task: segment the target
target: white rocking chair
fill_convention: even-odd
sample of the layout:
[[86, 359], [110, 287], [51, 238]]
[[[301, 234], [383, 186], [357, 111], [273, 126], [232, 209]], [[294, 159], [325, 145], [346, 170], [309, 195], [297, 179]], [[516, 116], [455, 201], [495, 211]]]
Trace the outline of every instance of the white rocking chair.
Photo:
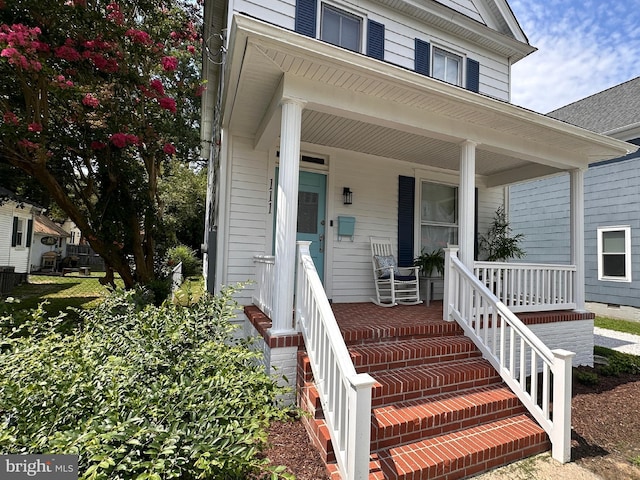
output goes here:
[[408, 305], [416, 305], [421, 303], [419, 291], [419, 280], [418, 273], [419, 267], [399, 267], [392, 251], [391, 238], [370, 237], [372, 257], [373, 273], [377, 299], [370, 299], [373, 303], [385, 307], [391, 307], [399, 304]]

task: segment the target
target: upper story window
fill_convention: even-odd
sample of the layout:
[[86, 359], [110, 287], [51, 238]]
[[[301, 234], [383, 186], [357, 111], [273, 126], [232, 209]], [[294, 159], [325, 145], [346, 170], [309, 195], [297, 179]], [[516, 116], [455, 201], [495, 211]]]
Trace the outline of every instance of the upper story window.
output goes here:
[[462, 86], [462, 57], [459, 56], [439, 48], [433, 48], [433, 63], [432, 76], [437, 79], [442, 80], [455, 85]]
[[617, 227], [600, 227], [597, 229], [598, 263], [598, 279], [612, 281], [631, 282], [631, 254], [630, 250], [631, 238], [630, 226], [619, 226]]
[[295, 31], [313, 38], [317, 38], [327, 42], [384, 61], [385, 53], [385, 28], [383, 24], [361, 15], [354, 14], [332, 5], [314, 0], [296, 0]]
[[362, 23], [362, 19], [354, 15], [334, 7], [326, 4], [322, 4], [320, 32], [320, 39], [329, 43], [346, 48], [353, 51], [361, 52]]

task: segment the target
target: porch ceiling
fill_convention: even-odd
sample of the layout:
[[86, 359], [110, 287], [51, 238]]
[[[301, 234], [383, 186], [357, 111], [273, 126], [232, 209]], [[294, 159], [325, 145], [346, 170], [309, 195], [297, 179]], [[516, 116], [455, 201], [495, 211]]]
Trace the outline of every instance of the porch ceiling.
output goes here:
[[636, 150], [636, 146], [578, 128], [522, 108], [459, 88], [262, 22], [239, 15], [234, 17], [225, 71], [226, 85], [223, 110], [223, 126], [238, 134], [255, 138], [256, 147], [269, 148], [277, 144], [279, 132], [279, 102], [284, 97], [295, 98], [306, 102], [303, 115], [301, 141], [405, 161], [424, 166], [458, 171], [461, 142], [468, 139], [477, 143], [476, 172], [488, 186], [500, 185], [586, 166], [590, 163], [623, 155]]

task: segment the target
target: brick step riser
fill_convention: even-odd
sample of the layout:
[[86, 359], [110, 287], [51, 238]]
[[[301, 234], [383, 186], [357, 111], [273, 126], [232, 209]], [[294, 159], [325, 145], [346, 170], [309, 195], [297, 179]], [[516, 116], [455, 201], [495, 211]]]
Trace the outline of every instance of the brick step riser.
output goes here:
[[509, 406], [505, 404], [514, 402], [504, 402], [504, 404], [491, 406], [496, 409], [484, 414], [471, 414], [467, 412], [461, 412], [461, 418], [452, 419], [450, 415], [424, 417], [410, 424], [401, 424], [383, 428], [373, 428], [371, 434], [371, 451], [397, 446], [462, 430], [466, 428], [486, 423], [516, 415], [526, 413], [526, 409], [520, 404]]
[[463, 331], [456, 325], [452, 327], [439, 328], [426, 332], [377, 332], [373, 336], [362, 332], [344, 340], [347, 346], [357, 345], [380, 344], [393, 343], [406, 340], [414, 340], [447, 337], [464, 337]]
[[432, 353], [427, 356], [421, 357], [417, 357], [413, 355], [407, 355], [408, 358], [394, 359], [368, 359], [363, 361], [361, 358], [354, 359], [354, 364], [358, 373], [372, 373], [402, 368], [407, 367], [424, 365], [429, 364], [437, 364], [482, 357], [481, 353], [477, 350], [455, 353], [442, 352], [444, 353]]

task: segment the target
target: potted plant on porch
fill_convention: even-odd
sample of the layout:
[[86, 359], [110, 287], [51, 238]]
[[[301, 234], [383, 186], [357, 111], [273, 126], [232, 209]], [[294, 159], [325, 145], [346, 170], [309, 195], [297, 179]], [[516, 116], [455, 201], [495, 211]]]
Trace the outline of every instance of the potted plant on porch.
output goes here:
[[436, 249], [430, 252], [426, 252], [423, 247], [420, 255], [414, 259], [414, 266], [418, 266], [421, 278], [421, 297], [425, 299], [425, 302], [428, 307], [433, 295], [432, 294], [434, 279], [441, 278], [444, 272], [444, 262], [445, 264], [444, 251], [441, 249]]

